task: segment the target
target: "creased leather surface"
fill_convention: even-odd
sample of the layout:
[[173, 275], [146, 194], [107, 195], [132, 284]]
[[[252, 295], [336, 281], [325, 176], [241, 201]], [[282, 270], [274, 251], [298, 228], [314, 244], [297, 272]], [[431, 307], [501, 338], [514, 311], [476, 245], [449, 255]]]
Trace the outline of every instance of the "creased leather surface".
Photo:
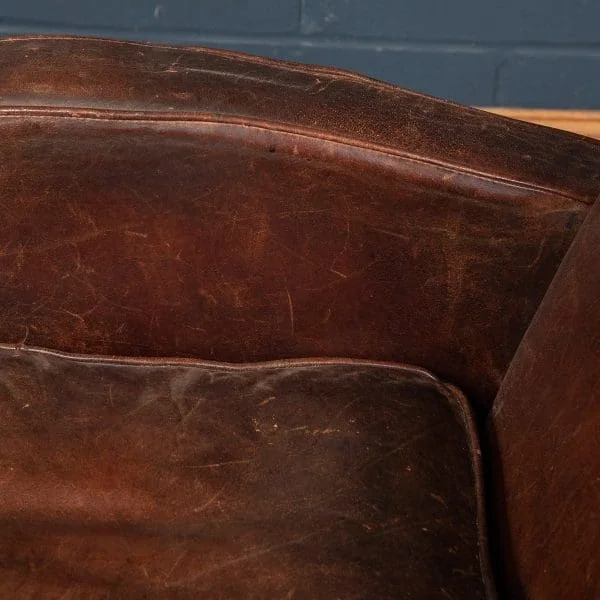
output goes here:
[[[543, 600], [573, 598], [594, 600], [600, 597], [600, 266], [598, 255], [600, 248], [600, 203], [597, 202], [572, 245], [517, 352], [494, 405], [491, 424], [497, 445], [495, 475], [501, 484], [496, 498], [506, 519], [503, 528], [511, 545], [514, 564], [525, 597]], [[515, 599], [518, 587], [514, 586]]]
[[232, 367], [210, 363], [108, 360], [62, 356], [42, 351], [5, 349], [0, 351], [0, 595], [4, 598], [437, 598], [485, 598], [486, 567], [480, 563], [478, 544], [482, 541], [477, 447], [464, 398], [423, 371], [407, 367], [329, 361]]

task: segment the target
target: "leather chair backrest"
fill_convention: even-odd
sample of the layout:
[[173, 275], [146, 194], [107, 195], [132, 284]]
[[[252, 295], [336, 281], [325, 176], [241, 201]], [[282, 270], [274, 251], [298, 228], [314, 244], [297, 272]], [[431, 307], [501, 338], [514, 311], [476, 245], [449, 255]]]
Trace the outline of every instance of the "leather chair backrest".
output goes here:
[[522, 335], [599, 188], [600, 150], [593, 141], [464, 108], [341, 71], [287, 64], [224, 52], [98, 40], [31, 38], [0, 41], [0, 194], [6, 243], [0, 255], [0, 340], [78, 352], [135, 355], [187, 356], [236, 362], [308, 356], [339, 356], [418, 363], [462, 387], [482, 414], [487, 411]]

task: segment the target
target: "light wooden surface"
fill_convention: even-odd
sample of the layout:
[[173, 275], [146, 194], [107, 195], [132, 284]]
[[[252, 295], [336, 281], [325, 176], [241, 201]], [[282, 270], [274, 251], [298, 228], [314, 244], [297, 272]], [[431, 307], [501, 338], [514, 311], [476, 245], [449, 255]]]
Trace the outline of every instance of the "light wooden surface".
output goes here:
[[600, 110], [595, 111], [563, 110], [495, 108], [484, 108], [484, 110], [508, 117], [565, 130], [600, 139]]

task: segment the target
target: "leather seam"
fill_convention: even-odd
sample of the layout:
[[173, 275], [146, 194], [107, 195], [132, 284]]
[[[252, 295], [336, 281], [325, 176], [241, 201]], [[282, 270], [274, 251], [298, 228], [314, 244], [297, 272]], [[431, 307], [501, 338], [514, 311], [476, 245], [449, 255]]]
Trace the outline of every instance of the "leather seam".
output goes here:
[[394, 151], [393, 147], [365, 142], [343, 136], [325, 135], [319, 130], [294, 126], [286, 127], [281, 123], [276, 123], [250, 118], [215, 118], [215, 114], [181, 112], [172, 116], [161, 111], [140, 111], [128, 110], [73, 108], [68, 110], [57, 107], [39, 107], [5, 106], [0, 108], [0, 117], [11, 117], [28, 116], [42, 118], [59, 118], [83, 120], [159, 123], [196, 123], [229, 125], [259, 129], [276, 133], [284, 133], [317, 140], [327, 141], [351, 147], [368, 150], [415, 163], [432, 166], [467, 175], [477, 179], [501, 184], [518, 189], [544, 193], [589, 206], [593, 204], [594, 200], [571, 195], [557, 189], [500, 176], [437, 160], [423, 158], [408, 152]]

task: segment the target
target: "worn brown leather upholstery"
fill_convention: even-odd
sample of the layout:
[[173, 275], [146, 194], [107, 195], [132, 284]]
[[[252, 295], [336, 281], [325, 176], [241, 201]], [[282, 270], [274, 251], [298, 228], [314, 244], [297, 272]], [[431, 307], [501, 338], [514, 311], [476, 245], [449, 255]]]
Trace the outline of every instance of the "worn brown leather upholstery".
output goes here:
[[[88, 39], [30, 37], [0, 40], [0, 343], [0, 428], [6, 443], [0, 452], [0, 595], [18, 598], [352, 598], [493, 598], [475, 426], [478, 422], [489, 486], [488, 509], [497, 587], [509, 597], [560, 598], [570, 589], [592, 599], [598, 590], [597, 481], [599, 470], [597, 356], [600, 323], [593, 319], [600, 276], [592, 267], [598, 242], [590, 209], [600, 192], [600, 144], [591, 140], [478, 112], [338, 70], [309, 67], [218, 51]], [[573, 327], [588, 333], [561, 341]]]
[[63, 595], [105, 598], [108, 589], [114, 597], [241, 598], [397, 598], [400, 591], [410, 598], [484, 597], [488, 565], [480, 563], [481, 513], [477, 448], [466, 403], [459, 394], [418, 369], [356, 362], [288, 362], [236, 367], [206, 363], [75, 359], [46, 352], [5, 350], [0, 353], [3, 399], [0, 462], [12, 465], [1, 499], [6, 552], [0, 588], [6, 597]]
[[600, 528], [598, 511], [600, 506], [600, 260], [600, 202], [596, 202], [563, 262], [520, 345], [495, 402], [491, 416], [492, 436], [495, 441], [497, 496], [495, 501], [505, 517], [503, 528], [506, 542], [511, 541], [515, 558], [513, 577], [518, 576], [530, 596], [536, 598], [566, 597], [592, 599], [600, 597]]

